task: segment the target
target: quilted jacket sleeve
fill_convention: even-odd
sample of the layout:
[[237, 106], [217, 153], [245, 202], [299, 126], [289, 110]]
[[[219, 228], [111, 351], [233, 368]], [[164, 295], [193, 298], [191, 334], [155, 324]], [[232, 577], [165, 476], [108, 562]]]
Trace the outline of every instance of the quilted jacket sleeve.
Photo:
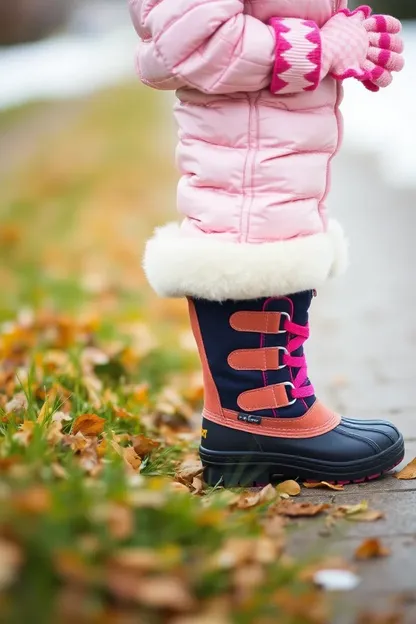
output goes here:
[[274, 28], [249, 15], [243, 14], [244, 0], [129, 0], [133, 22], [142, 40], [138, 54], [138, 72], [144, 83], [158, 89], [175, 89], [186, 86], [211, 94], [222, 94], [242, 91], [249, 92], [269, 87], [275, 62], [276, 42]]

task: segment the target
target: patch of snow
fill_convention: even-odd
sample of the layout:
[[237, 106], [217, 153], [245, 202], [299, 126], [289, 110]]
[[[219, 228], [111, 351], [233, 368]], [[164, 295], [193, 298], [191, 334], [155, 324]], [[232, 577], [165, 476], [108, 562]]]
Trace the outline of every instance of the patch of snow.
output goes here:
[[349, 570], [335, 569], [327, 569], [316, 572], [313, 578], [315, 584], [327, 591], [352, 591], [360, 584], [361, 580], [359, 577]]
[[122, 28], [113, 32], [93, 34], [87, 37], [74, 34], [69, 34], [50, 38], [42, 42], [0, 49], [0, 109], [35, 100], [75, 97], [89, 93], [125, 78], [134, 76], [134, 65], [133, 58], [134, 46], [137, 39], [130, 28]]
[[388, 184], [395, 187], [416, 187], [416, 152], [415, 148], [416, 130], [416, 115], [415, 111], [416, 95], [416, 22], [409, 22], [404, 25], [403, 34], [405, 42], [406, 67], [400, 74], [396, 74], [392, 85], [375, 93], [371, 93], [355, 80], [345, 81], [345, 98], [342, 106], [345, 133], [343, 146], [351, 151], [368, 152], [376, 156], [383, 180]]

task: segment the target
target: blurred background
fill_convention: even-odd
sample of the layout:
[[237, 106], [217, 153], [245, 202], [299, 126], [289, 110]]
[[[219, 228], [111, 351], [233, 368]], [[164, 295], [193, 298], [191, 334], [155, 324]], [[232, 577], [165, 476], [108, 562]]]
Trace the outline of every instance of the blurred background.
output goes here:
[[[96, 311], [115, 321], [139, 317], [154, 326], [187, 329], [183, 302], [157, 301], [146, 285], [140, 265], [144, 241], [155, 225], [173, 217], [176, 175], [173, 163], [175, 132], [170, 112], [171, 96], [145, 90], [134, 78], [133, 56], [137, 38], [131, 26], [125, 1], [115, 0], [0, 0], [0, 254], [1, 317], [6, 320], [23, 311], [49, 307], [72, 313]], [[333, 213], [342, 221], [351, 240], [352, 264], [348, 276], [320, 292], [313, 312], [316, 328], [310, 349], [311, 363], [322, 396], [333, 405], [354, 415], [387, 415], [410, 428], [414, 401], [411, 395], [415, 374], [412, 356], [416, 341], [413, 307], [413, 283], [416, 182], [415, 115], [416, 5], [410, 0], [374, 0], [374, 10], [390, 12], [405, 19], [404, 34], [407, 51], [407, 67], [390, 88], [376, 95], [367, 92], [357, 83], [347, 83], [343, 109], [345, 117], [345, 145], [334, 166], [333, 187], [329, 202]], [[191, 347], [184, 337], [184, 348]]]

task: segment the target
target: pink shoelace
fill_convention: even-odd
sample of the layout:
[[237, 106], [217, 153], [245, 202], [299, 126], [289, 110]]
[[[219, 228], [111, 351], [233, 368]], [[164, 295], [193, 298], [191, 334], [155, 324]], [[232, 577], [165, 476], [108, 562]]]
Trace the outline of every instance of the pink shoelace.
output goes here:
[[299, 370], [292, 380], [295, 387], [292, 392], [293, 399], [301, 399], [312, 396], [315, 393], [312, 384], [304, 385], [308, 379], [307, 367], [305, 355], [299, 356], [293, 356], [292, 353], [303, 346], [305, 342], [309, 337], [309, 325], [303, 326], [292, 322], [287, 319], [284, 326], [285, 331], [291, 336], [286, 347], [288, 352], [283, 359], [284, 364], [289, 367], [298, 368]]

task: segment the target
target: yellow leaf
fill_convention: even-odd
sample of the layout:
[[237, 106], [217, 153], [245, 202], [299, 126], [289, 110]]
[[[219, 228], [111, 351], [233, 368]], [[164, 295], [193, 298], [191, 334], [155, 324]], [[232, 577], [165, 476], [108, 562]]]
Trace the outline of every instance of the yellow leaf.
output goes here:
[[303, 486], [308, 489], [322, 488], [326, 488], [331, 490], [340, 491], [344, 490], [344, 486], [342, 485], [338, 485], [330, 483], [325, 481], [320, 481], [322, 482], [307, 482], [303, 483]]
[[75, 421], [73, 425], [72, 432], [75, 436], [80, 431], [83, 435], [90, 436], [97, 436], [103, 432], [106, 420], [100, 417], [95, 414], [85, 414], [79, 416]]
[[416, 479], [416, 458], [415, 458], [404, 468], [399, 472], [394, 474], [394, 477], [401, 480], [409, 480]]
[[330, 505], [326, 504], [315, 504], [308, 502], [295, 502], [292, 500], [282, 500], [271, 508], [271, 510], [279, 515], [290, 517], [312, 517], [320, 514], [330, 508]]
[[283, 495], [282, 494], [290, 496], [296, 496], [300, 494], [301, 490], [300, 485], [296, 481], [292, 480], [287, 480], [277, 485], [276, 490], [279, 495]]
[[37, 423], [39, 424], [43, 424], [48, 417], [49, 415], [50, 409], [50, 405], [49, 398], [50, 397], [46, 396], [45, 401], [40, 411], [37, 419]]
[[379, 539], [375, 538], [371, 538], [363, 541], [359, 547], [356, 550], [354, 555], [356, 559], [363, 560], [387, 556], [391, 554], [391, 551], [383, 545]]
[[356, 513], [357, 514], [348, 515], [347, 518], [349, 521], [364, 522], [373, 522], [385, 518], [385, 514], [381, 511], [368, 509], [368, 510]]

